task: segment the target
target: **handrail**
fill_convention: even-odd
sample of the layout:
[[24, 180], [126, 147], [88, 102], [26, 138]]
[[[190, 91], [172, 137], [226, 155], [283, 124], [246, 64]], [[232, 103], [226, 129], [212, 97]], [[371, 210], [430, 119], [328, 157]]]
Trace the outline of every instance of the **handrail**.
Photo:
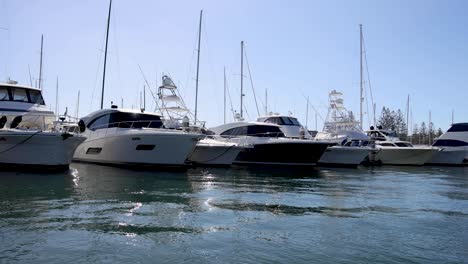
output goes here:
[[[248, 134], [242, 135], [218, 135], [225, 138], [232, 138], [245, 136], [258, 137], [265, 137], [276, 138], [285, 137], [284, 133], [282, 132], [267, 132], [263, 133]], [[269, 135], [267, 136], [261, 136], [263, 135]], [[270, 136], [272, 135], [277, 135], [275, 136]]]

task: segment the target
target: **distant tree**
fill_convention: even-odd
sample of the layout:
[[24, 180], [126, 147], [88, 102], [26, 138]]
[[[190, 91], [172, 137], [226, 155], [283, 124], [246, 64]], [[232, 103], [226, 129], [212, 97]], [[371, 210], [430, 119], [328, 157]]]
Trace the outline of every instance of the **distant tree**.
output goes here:
[[377, 125], [382, 127], [382, 129], [389, 130], [391, 130], [395, 125], [394, 119], [391, 112], [389, 108], [383, 107], [381, 113], [381, 115], [378, 120]]
[[399, 109], [398, 109], [395, 116], [394, 117], [396, 129], [396, 131], [401, 139], [404, 140], [408, 139], [407, 138], [407, 132], [408, 134], [407, 127], [406, 122], [405, 122], [402, 111]]
[[436, 135], [436, 137], [438, 137], [442, 136], [443, 132], [441, 128], [438, 128]]
[[413, 128], [413, 129], [411, 137], [411, 143], [414, 144], [419, 144], [418, 139], [419, 141], [420, 132], [417, 124], [415, 124]]
[[428, 130], [425, 122], [423, 121], [421, 124], [419, 136], [419, 144], [427, 144], [428, 140]]

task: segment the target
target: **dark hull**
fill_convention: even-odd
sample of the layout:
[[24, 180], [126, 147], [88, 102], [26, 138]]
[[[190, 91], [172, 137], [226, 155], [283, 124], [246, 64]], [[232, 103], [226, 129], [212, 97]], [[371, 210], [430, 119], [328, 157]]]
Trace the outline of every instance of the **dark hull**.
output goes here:
[[248, 148], [240, 152], [233, 164], [238, 165], [268, 165], [291, 166], [315, 166], [318, 162], [320, 158], [326, 150], [329, 144], [325, 143], [311, 142], [295, 142], [293, 143], [283, 142], [281, 143], [257, 144], [252, 147], [254, 148]]

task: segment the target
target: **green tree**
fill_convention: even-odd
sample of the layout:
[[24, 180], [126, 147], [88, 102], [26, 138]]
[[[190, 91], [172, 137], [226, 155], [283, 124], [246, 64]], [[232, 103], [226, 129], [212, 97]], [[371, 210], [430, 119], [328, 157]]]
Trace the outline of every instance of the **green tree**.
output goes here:
[[383, 107], [381, 113], [381, 115], [378, 120], [377, 125], [383, 127], [381, 128], [387, 130], [390, 129], [394, 125], [394, 121], [389, 108]]
[[419, 140], [418, 144], [427, 144], [428, 138], [428, 130], [425, 122], [423, 121], [421, 124], [419, 136]]
[[441, 128], [438, 128], [436, 135], [436, 137], [438, 137], [442, 136], [443, 132]]

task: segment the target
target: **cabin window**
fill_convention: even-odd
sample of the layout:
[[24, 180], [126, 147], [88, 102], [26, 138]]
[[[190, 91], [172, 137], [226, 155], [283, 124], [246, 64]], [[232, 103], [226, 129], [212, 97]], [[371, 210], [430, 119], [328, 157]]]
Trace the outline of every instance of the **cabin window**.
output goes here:
[[223, 136], [246, 136], [247, 134], [247, 127], [245, 126], [241, 127], [238, 127], [230, 129], [220, 134]]
[[384, 146], [389, 146], [393, 147], [396, 146], [392, 143], [382, 143], [379, 145]]
[[463, 141], [458, 140], [444, 139], [438, 139], [433, 145], [433, 146], [437, 146], [444, 147], [444, 146], [449, 147], [453, 147], [468, 146], [468, 143]]
[[290, 117], [289, 119], [290, 119], [293, 124], [293, 125], [298, 126], [300, 126], [301, 125], [297, 119], [295, 118]]
[[5, 87], [0, 87], [0, 101], [9, 101], [10, 99], [8, 89]]
[[282, 120], [284, 125], [295, 125], [294, 123], [290, 118], [286, 117], [281, 117]]
[[89, 129], [94, 130], [106, 128], [108, 127], [110, 116], [111, 115], [108, 114], [101, 116], [93, 120], [88, 126]]
[[446, 132], [464, 132], [468, 131], [468, 123], [463, 123], [459, 124], [455, 124]]
[[269, 118], [264, 122], [269, 123], [275, 124], [282, 125], [282, 122], [280, 118], [278, 117], [273, 117]]
[[13, 101], [26, 102], [28, 102], [28, 99], [26, 90], [21, 88], [13, 88], [11, 89], [12, 93]]
[[250, 126], [246, 129], [248, 130], [247, 132], [249, 136], [264, 137], [284, 137], [284, 135], [280, 129], [279, 127], [273, 126], [268, 126], [252, 125], [254, 126]]
[[130, 113], [116, 112], [111, 114], [110, 113], [109, 127], [132, 128], [159, 128], [164, 127], [160, 116], [146, 114], [134, 113]]
[[30, 102], [34, 104], [46, 105], [45, 104], [45, 103], [42, 96], [40, 91], [34, 90], [28, 90], [29, 94]]

